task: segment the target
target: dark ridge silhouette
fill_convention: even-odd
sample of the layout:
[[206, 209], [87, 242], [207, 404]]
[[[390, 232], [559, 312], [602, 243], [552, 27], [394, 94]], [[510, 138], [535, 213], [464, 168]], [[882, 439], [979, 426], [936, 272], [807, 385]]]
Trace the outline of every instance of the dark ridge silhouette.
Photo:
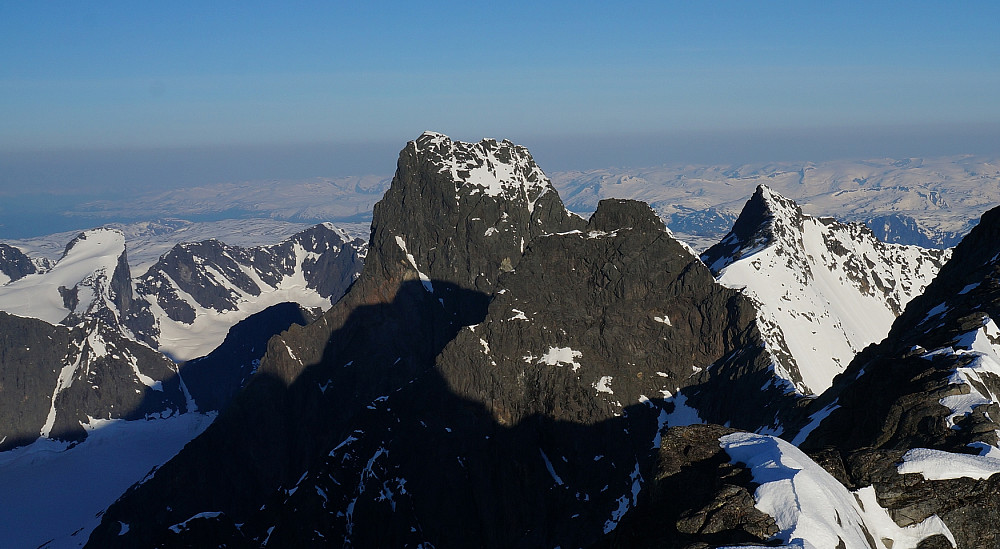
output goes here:
[[217, 411], [224, 409], [240, 389], [244, 387], [259, 364], [271, 337], [289, 329], [293, 325], [305, 325], [319, 317], [319, 311], [308, 311], [292, 301], [274, 305], [241, 321], [230, 328], [224, 341], [208, 355], [185, 362], [179, 366], [180, 375], [200, 412]]
[[[218, 509], [240, 524], [261, 508], [260, 494], [268, 494], [285, 485], [292, 485], [323, 449], [328, 450], [352, 431], [351, 422], [377, 397], [405, 386], [432, 367], [434, 358], [463, 326], [451, 324], [445, 310], [420, 282], [404, 282], [391, 303], [356, 307], [326, 344], [320, 363], [307, 366], [290, 386], [271, 372], [259, 372], [201, 436], [189, 443], [184, 452], [163, 466], [152, 479], [129, 490], [106, 514], [101, 526], [92, 533], [91, 546], [127, 546], [139, 539], [145, 543], [169, 532], [167, 528], [207, 509]], [[464, 303], [465, 316], [483, 318], [489, 297], [479, 292], [464, 290], [443, 281], [435, 281], [435, 290]], [[136, 526], [125, 535], [118, 536], [118, 521]], [[162, 509], [162, 502], [170, 500], [170, 511]], [[352, 364], [334, 371], [331, 365]], [[308, 417], [313, 423], [305, 424], [296, 421]], [[142, 496], [147, 493], [156, 495], [150, 500]]]
[[[316, 544], [315, 531], [341, 538], [348, 533], [362, 546], [400, 546], [426, 539], [438, 546], [539, 546], [558, 539], [586, 545], [598, 540], [626, 494], [632, 506], [635, 479], [648, 474], [656, 453], [650, 447], [657, 428], [655, 408], [642, 404], [625, 407], [622, 416], [588, 425], [531, 415], [511, 427], [499, 424], [483, 404], [456, 396], [433, 364], [433, 359], [463, 326], [452, 326], [431, 339], [384, 331], [416, 304], [429, 305], [430, 295], [419, 282], [403, 283], [393, 303], [358, 307], [331, 339], [322, 364], [309, 366], [289, 387], [274, 375], [259, 373], [200, 438], [143, 484], [130, 489], [108, 512], [88, 544], [95, 547], [257, 545], [268, 536], [273, 545]], [[486, 296], [434, 281], [435, 291], [446, 291], [468, 302], [485, 304]], [[402, 478], [404, 489], [393, 503], [378, 500], [378, 485]], [[327, 513], [313, 501], [324, 496], [332, 509], [345, 509], [355, 497], [350, 522]], [[169, 528], [209, 510], [224, 513], [176, 533]], [[363, 472], [380, 447], [388, 458], [370, 477]], [[346, 360], [365, 361], [334, 372], [323, 366]], [[289, 489], [305, 482], [304, 475], [320, 489], [295, 491], [289, 499]], [[401, 336], [416, 347], [401, 347], [388, 341]], [[415, 350], [398, 363], [392, 356], [408, 348]], [[358, 498], [357, 478], [369, 485]], [[379, 357], [362, 357], [355, 349], [375, 352]], [[326, 411], [304, 415], [304, 407]], [[309, 425], [294, 422], [305, 417], [313, 418]], [[359, 440], [340, 446], [352, 435]], [[130, 526], [123, 536], [120, 522]], [[575, 507], [576, 519], [566, 513]]]

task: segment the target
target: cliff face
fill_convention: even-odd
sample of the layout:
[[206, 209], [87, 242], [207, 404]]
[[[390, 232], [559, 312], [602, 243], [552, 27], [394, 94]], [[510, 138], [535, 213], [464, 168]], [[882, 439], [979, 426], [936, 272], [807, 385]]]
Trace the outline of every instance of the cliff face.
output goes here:
[[[213, 505], [233, 516], [247, 516], [275, 490], [299, 477], [308, 465], [318, 460], [342, 439], [342, 434], [375, 398], [405, 386], [432, 366], [434, 358], [462, 326], [476, 323], [484, 316], [490, 292], [501, 272], [515, 267], [526, 243], [538, 234], [580, 229], [586, 222], [566, 212], [553, 189], [525, 150], [507, 142], [455, 143], [437, 134], [425, 134], [401, 151], [397, 174], [384, 199], [376, 207], [366, 268], [345, 297], [317, 321], [272, 339], [255, 378], [211, 428], [162, 471], [174, 481], [150, 480], [129, 499], [133, 503], [115, 508], [134, 527], [129, 535], [108, 542], [129, 543], [129, 539], [154, 539], [165, 521], [180, 522], [198, 513], [203, 505]], [[248, 451], [259, 458], [250, 464], [239, 457]], [[172, 501], [168, 515], [160, 513], [166, 500]], [[159, 513], [158, 521], [138, 520], [134, 516], [151, 517]]]
[[36, 319], [18, 317], [0, 312], [0, 394], [0, 416], [4, 430], [0, 436], [0, 450], [31, 443], [40, 437], [77, 441], [84, 439], [94, 419], [139, 419], [151, 416], [159, 417], [187, 411], [193, 408], [178, 379], [175, 365], [160, 354], [123, 336], [116, 327], [110, 327], [101, 320], [89, 320], [72, 327], [55, 326]]

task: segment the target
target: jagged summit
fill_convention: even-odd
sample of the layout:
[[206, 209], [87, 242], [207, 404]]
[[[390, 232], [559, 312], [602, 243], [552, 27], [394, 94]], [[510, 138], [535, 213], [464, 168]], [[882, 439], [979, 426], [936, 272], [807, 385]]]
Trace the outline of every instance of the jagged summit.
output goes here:
[[[240, 546], [633, 547], [628, 537], [650, 532], [648, 546], [775, 544], [797, 534], [796, 520], [811, 538], [834, 544], [911, 547], [945, 527], [903, 533], [882, 510], [877, 491], [827, 472], [788, 443], [766, 435], [734, 432], [733, 428], [772, 434], [798, 427], [812, 399], [801, 396], [837, 373], [814, 360], [843, 340], [844, 356], [854, 356], [852, 333], [864, 331], [879, 310], [891, 318], [934, 261], [919, 250], [885, 247], [849, 226], [804, 216], [797, 206], [764, 186], [757, 189], [738, 228], [715, 253], [723, 264], [715, 274], [673, 238], [646, 204], [625, 200], [604, 201], [588, 222], [570, 214], [525, 150], [504, 140], [464, 144], [430, 131], [402, 148], [392, 185], [374, 210], [370, 246], [363, 273], [340, 301], [314, 322], [275, 335], [249, 382], [206, 432], [105, 511], [88, 544], [93, 547], [170, 546]], [[667, 428], [706, 421], [730, 427]], [[780, 508], [768, 507], [767, 493], [781, 499]], [[814, 517], [830, 527], [817, 534]]]
[[[730, 417], [738, 406], [741, 425], [772, 421], [784, 405], [781, 394], [758, 389], [772, 379], [750, 302], [737, 292], [717, 285], [708, 269], [673, 238], [647, 205], [633, 201], [604, 201], [589, 222], [568, 213], [526, 151], [507, 142], [456, 143], [438, 134], [425, 134], [402, 149], [391, 186], [374, 210], [370, 246], [363, 273], [341, 301], [310, 325], [292, 328], [271, 339], [255, 376], [210, 429], [139, 488], [106, 512], [90, 543], [94, 546], [156, 545], [151, 540], [178, 541], [176, 535], [210, 545], [242, 537], [287, 546], [324, 540], [361, 546], [432, 543], [436, 546], [586, 546], [614, 528], [625, 512], [637, 504], [649, 456], [672, 407], [662, 401], [684, 387], [705, 386], [709, 377], [719, 377], [723, 397], [691, 393], [690, 400], [706, 403], [706, 417]], [[172, 527], [211, 511], [204, 535]], [[585, 518], [550, 520], [550, 510]], [[490, 494], [488, 507], [479, 506], [475, 494]], [[484, 184], [476, 169], [497, 176]]]
[[759, 185], [742, 210], [730, 233], [718, 244], [707, 250], [702, 256], [702, 260], [716, 274], [731, 263], [739, 259], [753, 254], [765, 247], [783, 239], [794, 239], [801, 232], [804, 215], [801, 208], [794, 202], [782, 196], [764, 185]]
[[374, 266], [361, 276], [399, 278], [403, 273], [394, 273], [401, 266], [407, 277], [441, 280], [489, 293], [502, 270], [515, 268], [526, 243], [538, 235], [584, 228], [585, 222], [567, 211], [554, 188], [525, 148], [508, 142], [486, 139], [476, 143], [458, 142], [440, 134], [426, 133], [407, 144], [400, 153], [395, 176], [383, 199], [375, 205], [372, 226], [371, 255], [365, 261]]
[[526, 148], [506, 140], [484, 139], [477, 143], [468, 143], [451, 140], [448, 136], [433, 132], [426, 132], [408, 146], [412, 146], [416, 154], [440, 165], [441, 171], [450, 175], [456, 186], [456, 195], [480, 193], [517, 202], [524, 200], [530, 212], [540, 196], [554, 190], [549, 180], [535, 162]]
[[876, 239], [868, 228], [860, 224], [843, 224], [829, 218], [817, 218], [805, 215], [797, 204], [764, 186], [759, 186], [742, 211], [731, 233], [703, 254], [702, 258], [723, 285], [740, 289], [758, 304], [758, 323], [774, 357], [776, 371], [804, 394], [823, 392], [861, 349], [882, 339], [907, 302], [921, 293], [947, 259], [950, 252], [884, 243]]

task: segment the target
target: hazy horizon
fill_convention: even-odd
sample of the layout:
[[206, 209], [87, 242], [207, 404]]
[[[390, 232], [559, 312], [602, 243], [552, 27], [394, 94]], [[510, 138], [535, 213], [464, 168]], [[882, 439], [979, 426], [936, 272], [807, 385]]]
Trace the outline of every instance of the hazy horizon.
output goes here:
[[234, 2], [204, 4], [184, 1], [167, 4], [104, 3], [6, 3], [0, 11], [0, 226], [45, 222], [34, 218], [82, 197], [118, 196], [217, 183], [393, 173], [399, 149], [427, 129], [466, 141], [503, 137], [528, 147], [543, 170], [551, 172], [678, 163], [701, 165], [1000, 153], [1000, 40], [993, 26], [1000, 17], [1000, 4], [973, 1], [960, 6], [871, 2], [849, 7], [792, 1], [689, 3], [508, 2], [488, 7], [465, 2], [361, 4], [315, 3], [280, 9]]
[[[339, 143], [317, 143], [154, 148], [0, 151], [0, 196], [48, 193], [92, 195], [120, 192], [139, 192], [245, 181], [284, 180], [371, 175], [392, 176], [397, 156], [406, 142], [419, 136], [419, 131], [396, 142]], [[545, 172], [581, 171], [606, 168], [638, 168], [665, 165], [735, 165], [768, 162], [817, 162], [884, 158], [939, 157], [963, 154], [988, 155], [1000, 153], [1000, 124], [972, 126], [915, 126], [911, 127], [716, 131], [677, 133], [623, 134], [560, 136], [527, 136], [523, 139], [509, 135], [456, 136], [441, 128], [427, 128], [467, 142], [484, 138], [507, 139], [527, 147]]]

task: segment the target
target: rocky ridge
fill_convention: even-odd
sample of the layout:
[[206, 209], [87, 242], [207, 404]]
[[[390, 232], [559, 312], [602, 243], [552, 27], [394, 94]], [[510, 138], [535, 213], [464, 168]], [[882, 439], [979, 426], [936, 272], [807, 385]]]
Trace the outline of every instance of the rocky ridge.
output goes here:
[[141, 326], [134, 326], [137, 337], [178, 360], [187, 360], [205, 355], [223, 341], [229, 327], [251, 314], [283, 301], [291, 301], [310, 307], [326, 309], [339, 299], [359, 274], [365, 253], [364, 243], [347, 235], [332, 225], [320, 224], [301, 232], [278, 244], [251, 248], [228, 245], [217, 240], [178, 244], [165, 254], [136, 281], [136, 293], [149, 304], [153, 320]]
[[27, 444], [41, 437], [75, 441], [83, 440], [94, 419], [140, 419], [191, 411], [194, 405], [177, 375], [176, 365], [146, 346], [129, 339], [99, 319], [86, 320], [72, 327], [52, 325], [39, 320], [0, 313], [3, 337], [0, 341], [0, 404], [3, 428], [0, 451]]
[[[87, 230], [71, 240], [58, 261], [35, 263], [15, 247], [3, 247], [5, 272], [16, 276], [0, 287], [0, 309], [14, 314], [4, 315], [5, 332], [1, 374], [7, 380], [0, 390], [10, 396], [0, 408], [5, 428], [0, 449], [29, 444], [40, 437], [76, 441], [84, 439], [93, 420], [149, 418], [200, 410], [194, 395], [203, 401], [200, 412], [223, 408], [263, 356], [267, 339], [294, 323], [304, 324], [317, 314], [290, 303], [265, 309], [268, 296], [276, 303], [285, 298], [301, 298], [309, 304], [328, 307], [354, 280], [363, 260], [364, 246], [328, 225], [318, 225], [280, 244], [258, 248], [232, 248], [215, 241], [177, 246], [137, 282], [132, 281], [122, 232], [110, 229]], [[221, 343], [231, 324], [245, 318], [244, 325], [236, 328], [231, 341], [212, 356], [179, 366], [157, 351], [171, 349], [169, 340], [157, 341], [172, 320], [158, 304], [179, 293], [155, 292], [155, 285], [176, 290], [179, 286], [226, 310], [208, 319], [222, 335], [204, 334], [195, 343], [207, 352]], [[240, 306], [230, 281], [222, 272], [243, 283], [247, 292], [256, 291], [258, 299], [250, 308]], [[178, 291], [200, 306], [192, 294]], [[191, 326], [204, 331], [205, 323]], [[203, 306], [196, 316], [205, 317]]]
[[[570, 214], [527, 150], [504, 140], [461, 143], [429, 131], [402, 149], [393, 183], [375, 209], [366, 267], [341, 300], [319, 317], [297, 306], [275, 306], [238, 324], [215, 353], [172, 375], [177, 390], [150, 377], [149, 394], [171, 393], [193, 410], [197, 398], [222, 411], [214, 425], [106, 510], [89, 546], [512, 546], [685, 547], [788, 545], [872, 548], [990, 546], [993, 465], [1000, 457], [995, 413], [1000, 333], [988, 311], [995, 282], [997, 216], [988, 214], [923, 296], [912, 300], [884, 343], [867, 348], [820, 397], [804, 396], [781, 372], [751, 292], [720, 286], [706, 266], [670, 234], [647, 204], [628, 200], [603, 200], [588, 221]], [[793, 203], [759, 188], [728, 239], [709, 256], [720, 274], [770, 253], [799, 259], [757, 270], [757, 276], [785, 272], [819, 281], [818, 268], [897, 314], [916, 279], [895, 268], [913, 258], [870, 243], [865, 231], [803, 216]], [[322, 234], [279, 251], [248, 251], [210, 242], [179, 249], [154, 272], [149, 287], [174, 289], [162, 302], [183, 317], [185, 304], [197, 311], [239, 311], [242, 300], [270, 287], [261, 266], [281, 262], [305, 287], [307, 267], [323, 263]], [[88, 402], [115, 365], [89, 366], [108, 356], [135, 364], [134, 340], [98, 337], [110, 320], [86, 316], [49, 334], [46, 323], [5, 315], [13, 334], [27, 330], [80, 348], [71, 365], [58, 372], [42, 429], [85, 432], [91, 417], [55, 409], [57, 398]], [[40, 361], [15, 337], [0, 356]], [[24, 409], [40, 417], [46, 402], [41, 398]], [[109, 310], [132, 310], [111, 298]], [[961, 474], [941, 477], [957, 463]], [[803, 449], [768, 434], [781, 433]], [[157, 300], [153, 316], [167, 311]]]

